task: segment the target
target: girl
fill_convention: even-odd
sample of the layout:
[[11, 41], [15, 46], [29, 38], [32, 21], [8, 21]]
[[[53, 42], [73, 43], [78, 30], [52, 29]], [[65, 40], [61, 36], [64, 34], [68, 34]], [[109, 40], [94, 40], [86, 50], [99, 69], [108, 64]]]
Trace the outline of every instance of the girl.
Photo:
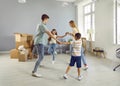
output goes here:
[[[80, 32], [78, 29], [78, 28], [73, 20], [72, 19], [69, 23], [69, 24], [72, 29], [72, 33], [68, 33], [72, 36], [73, 36], [73, 41], [74, 39], [75, 34]], [[84, 51], [83, 47], [82, 46], [81, 53], [81, 59], [84, 65], [84, 69], [87, 70], [88, 68], [88, 66], [85, 58]]]
[[[56, 63], [55, 62], [55, 56], [56, 50], [55, 52], [57, 42], [56, 41], [56, 40], [50, 37], [48, 39], [49, 46], [48, 50], [48, 54], [49, 52], [52, 56], [52, 64]], [[51, 34], [53, 34], [53, 35], [56, 39], [65, 37], [67, 34], [67, 33], [63, 36], [58, 36], [57, 33], [56, 29], [52, 29]]]

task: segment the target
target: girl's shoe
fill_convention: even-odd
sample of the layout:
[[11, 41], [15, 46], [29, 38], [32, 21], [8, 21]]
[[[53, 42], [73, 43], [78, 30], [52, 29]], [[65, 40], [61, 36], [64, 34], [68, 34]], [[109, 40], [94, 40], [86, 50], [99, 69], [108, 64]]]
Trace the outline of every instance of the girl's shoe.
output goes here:
[[52, 64], [55, 64], [55, 61], [52, 61]]

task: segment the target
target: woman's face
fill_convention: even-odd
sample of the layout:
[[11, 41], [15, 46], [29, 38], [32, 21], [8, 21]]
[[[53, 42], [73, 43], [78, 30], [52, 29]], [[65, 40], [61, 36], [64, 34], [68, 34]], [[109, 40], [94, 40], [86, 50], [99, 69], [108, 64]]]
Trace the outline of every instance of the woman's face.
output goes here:
[[73, 24], [71, 23], [69, 23], [70, 27], [73, 28]]

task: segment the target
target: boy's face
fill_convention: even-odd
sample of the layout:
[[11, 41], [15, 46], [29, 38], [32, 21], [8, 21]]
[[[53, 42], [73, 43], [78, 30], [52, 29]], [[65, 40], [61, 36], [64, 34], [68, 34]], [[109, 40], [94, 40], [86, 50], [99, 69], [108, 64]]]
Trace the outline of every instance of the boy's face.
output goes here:
[[80, 40], [76, 37], [75, 35], [75, 40]]
[[77, 40], [77, 37], [75, 35], [75, 40]]

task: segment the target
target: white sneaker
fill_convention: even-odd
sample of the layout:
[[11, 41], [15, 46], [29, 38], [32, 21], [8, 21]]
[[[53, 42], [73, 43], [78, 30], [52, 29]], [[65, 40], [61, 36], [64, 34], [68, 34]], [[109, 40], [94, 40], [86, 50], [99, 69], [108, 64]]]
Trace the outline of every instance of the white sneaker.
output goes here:
[[56, 50], [55, 52], [54, 52], [56, 56], [57, 54]]
[[64, 79], [68, 79], [68, 77], [66, 73], [63, 77]]
[[32, 76], [40, 78], [43, 76], [41, 74], [37, 74], [36, 72], [31, 74], [33, 75]]
[[84, 66], [84, 68], [82, 69], [87, 70], [88, 68], [88, 66]]
[[84, 76], [79, 76], [78, 78], [79, 82], [83, 77]]
[[52, 64], [55, 64], [55, 61], [52, 61]]

